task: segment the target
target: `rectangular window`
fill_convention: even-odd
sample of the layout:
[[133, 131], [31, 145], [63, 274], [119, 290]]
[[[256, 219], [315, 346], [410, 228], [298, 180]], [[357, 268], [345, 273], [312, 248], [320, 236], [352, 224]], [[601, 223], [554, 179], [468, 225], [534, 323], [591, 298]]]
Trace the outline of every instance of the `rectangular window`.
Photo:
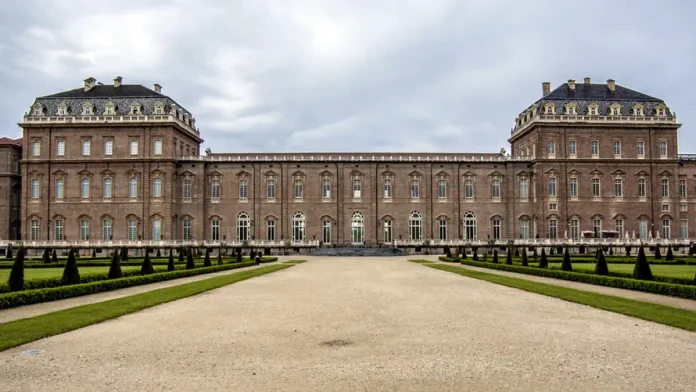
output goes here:
[[136, 140], [131, 140], [129, 146], [130, 144], [130, 150], [129, 148], [130, 154], [131, 156], [135, 156], [138, 155], [138, 141]]
[[41, 142], [39, 141], [33, 141], [32, 146], [32, 156], [37, 157], [39, 157], [41, 152]]
[[392, 221], [390, 220], [385, 220], [384, 223], [384, 242], [386, 243], [390, 243], [393, 241], [392, 236]]
[[81, 190], [80, 194], [82, 199], [88, 199], [90, 196], [90, 182], [89, 178], [84, 177], [81, 181]]
[[522, 238], [527, 240], [530, 236], [529, 223], [530, 221], [526, 219], [520, 221], [521, 237]]
[[58, 241], [62, 241], [64, 239], [63, 234], [64, 236], [64, 223], [62, 219], [56, 219], [54, 223], [54, 239]]
[[163, 222], [159, 219], [154, 219], [152, 222], [152, 240], [159, 241], [163, 239], [162, 237], [163, 237], [161, 233], [161, 222]]
[[356, 179], [354, 180], [353, 181], [353, 199], [356, 200], [361, 200], [362, 196], [362, 184], [361, 180], [357, 179]]
[[555, 141], [548, 141], [547, 146], [547, 150], [548, 154], [552, 156], [555, 155]]
[[446, 180], [442, 179], [439, 179], [437, 183], [438, 195], [438, 199], [441, 200], [445, 200], [447, 197]]
[[618, 198], [623, 198], [623, 180], [619, 178], [615, 179], [614, 180], [614, 185], [615, 197]]
[[109, 156], [113, 155], [113, 140], [105, 140], [104, 145], [104, 152], [105, 156]]
[[40, 239], [39, 226], [39, 221], [37, 220], [32, 220], [31, 223], [30, 239], [33, 241], [37, 241]]
[[501, 196], [501, 185], [500, 180], [493, 180], [491, 184], [491, 194], [492, 200], [497, 201], [499, 201]]
[[624, 220], [622, 219], [616, 219], [615, 222], [615, 227], [618, 234], [618, 237], [621, 238], [624, 236]]
[[468, 200], [473, 200], [474, 196], [474, 185], [473, 180], [466, 180], [465, 183], [465, 199]]
[[134, 219], [129, 219], [128, 222], [128, 240], [131, 241], [135, 241], [138, 239], [137, 236], [137, 221]]
[[689, 238], [688, 227], [688, 220], [684, 219], [682, 221], [681, 219], [680, 234], [681, 238], [683, 239], [687, 239]]
[[645, 154], [644, 146], [644, 142], [643, 141], [639, 141], [638, 143], [637, 141], [637, 154], [639, 157], [643, 157]]
[[552, 239], [556, 239], [557, 237], [557, 220], [555, 219], [550, 219], [549, 222], [549, 238]]
[[323, 220], [322, 225], [322, 243], [327, 244], [331, 243], [331, 221], [329, 220]]
[[600, 238], [601, 236], [601, 229], [602, 231], [601, 222], [602, 224], [601, 219], [594, 219], [593, 222], [593, 233], [595, 238]]
[[40, 183], [38, 179], [32, 179], [31, 182], [31, 195], [32, 199], [39, 199], [40, 197]]
[[324, 179], [322, 185], [322, 198], [325, 200], [330, 200], [331, 198], [331, 180], [329, 179]]
[[133, 177], [129, 179], [129, 197], [132, 198], [137, 198], [138, 196], [138, 181], [137, 177]]
[[90, 156], [91, 152], [91, 141], [89, 140], [83, 140], [82, 143], [82, 156]]
[[271, 199], [271, 200], [275, 199], [275, 180], [273, 179], [268, 179], [267, 182], [267, 199]]
[[520, 179], [520, 198], [523, 200], [527, 200], [529, 195], [529, 187], [528, 189], [529, 182], [527, 178], [524, 178]]
[[571, 239], [579, 239], [580, 234], [579, 229], [579, 220], [577, 219], [571, 219], [570, 224], [570, 235]]
[[219, 237], [220, 231], [220, 222], [217, 220], [213, 220], [211, 223], [211, 239], [214, 241], [219, 241], [220, 235]]
[[90, 229], [89, 220], [85, 219], [82, 219], [80, 223], [80, 240], [84, 241], [88, 241], [89, 239]]
[[239, 198], [242, 200], [247, 200], [248, 196], [248, 188], [247, 181], [245, 180], [240, 180], [239, 185]]
[[573, 156], [577, 154], [577, 142], [573, 140], [574, 141], [569, 141], [568, 151], [569, 155]]
[[447, 240], [447, 221], [445, 220], [438, 220], [438, 229], [439, 239], [445, 241], [443, 240]]
[[665, 218], [662, 222], [662, 238], [665, 239], [669, 239], [671, 234], [671, 221]]
[[549, 206], [549, 210], [554, 211], [556, 211], [558, 208], [558, 204], [556, 203], [550, 203]]
[[384, 182], [383, 187], [384, 195], [384, 199], [389, 200], [393, 199], [392, 198], [392, 186], [391, 179], [385, 179]]
[[599, 145], [597, 140], [593, 140], [592, 142], [591, 140], [591, 154], [596, 157], [597, 156], [599, 155]]
[[275, 220], [268, 220], [267, 223], [267, 240], [270, 241], [275, 241]]
[[162, 179], [160, 178], [155, 178], [153, 181], [153, 197], [157, 198], [161, 198], [162, 196]]
[[299, 179], [297, 179], [296, 181], [295, 179], [294, 192], [294, 196], [296, 200], [300, 200], [303, 199], [303, 181]]
[[638, 194], [639, 198], [644, 199], [646, 198], [646, 180], [643, 178], [639, 178], [638, 181]]
[[103, 198], [106, 199], [111, 199], [112, 197], [112, 180], [110, 177], [106, 177], [103, 181]]
[[681, 198], [686, 198], [687, 196], [687, 186], [686, 179], [680, 179], [679, 182], [679, 193]]
[[58, 140], [56, 143], [56, 155], [59, 157], [63, 157], [65, 154], [65, 141], [63, 140]]
[[615, 141], [613, 144], [614, 155], [617, 156], [621, 155], [621, 145], [619, 141]]
[[163, 147], [162, 140], [156, 140], [154, 141], [153, 150], [153, 154], [156, 156], [161, 156], [163, 152]]
[[187, 178], [186, 177], [183, 181], [182, 198], [190, 200], [192, 196], [192, 186], [191, 179]]
[[665, 198], [669, 197], [669, 180], [667, 179], [663, 179], [661, 180], [662, 190], [662, 197]]
[[548, 192], [550, 197], [556, 197], [557, 195], [557, 189], [556, 187], [557, 183], [557, 179], [555, 178], [549, 178], [548, 188]]
[[667, 142], [665, 141], [660, 141], [659, 144], [659, 153], [661, 158], [663, 158], [667, 157]]
[[418, 199], [419, 197], [419, 181], [415, 179], [414, 179], [412, 180], [411, 181], [411, 199]]
[[569, 179], [569, 193], [571, 198], [577, 198], [578, 196], [578, 188], [577, 179], [576, 177], [572, 177], [570, 178]]
[[662, 204], [661, 209], [662, 207], [662, 212], [669, 212], [670, 210], [670, 205], [668, 204]]
[[492, 223], [493, 229], [493, 239], [497, 240], [501, 239], [501, 220], [499, 219], [493, 219]]
[[58, 199], [63, 199], [64, 197], [64, 179], [60, 178], [58, 178], [57, 180], [56, 178], [56, 183], [55, 198]]
[[596, 178], [592, 179], [592, 197], [597, 198], [601, 197], [601, 191], [600, 180], [601, 179]]
[[647, 239], [648, 237], [647, 221], [646, 219], [643, 219], [639, 220], [639, 235], [640, 239]]
[[191, 220], [187, 218], [186, 217], [183, 221], [183, 240], [187, 241], [191, 240]]
[[103, 239], [104, 241], [108, 241], [112, 240], [112, 223], [111, 219], [104, 219], [103, 222]]
[[688, 212], [688, 205], [686, 203], [682, 203], [681, 205], [680, 203], [680, 212]]
[[220, 198], [220, 182], [218, 181], [213, 181], [211, 185], [211, 201], [214, 202], [219, 202]]

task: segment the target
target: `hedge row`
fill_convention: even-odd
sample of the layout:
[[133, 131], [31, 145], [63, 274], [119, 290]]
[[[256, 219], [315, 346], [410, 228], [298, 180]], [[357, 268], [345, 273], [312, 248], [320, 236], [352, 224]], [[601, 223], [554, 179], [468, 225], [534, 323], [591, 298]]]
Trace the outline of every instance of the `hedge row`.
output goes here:
[[[76, 259], [78, 267], [107, 267], [111, 265], [111, 260], [85, 259]], [[55, 263], [46, 263], [33, 261], [24, 263], [25, 268], [64, 268], [65, 264], [65, 260]], [[120, 266], [141, 266], [143, 262], [143, 258], [130, 258], [126, 261], [120, 261]], [[157, 258], [155, 259], [151, 259], [152, 264], [156, 266], [160, 265], [165, 267], [168, 263], [168, 258]], [[0, 269], [11, 269], [14, 262], [0, 262]], [[262, 257], [262, 262], [269, 262], [266, 260], [276, 261], [278, 257], [272, 256]], [[223, 257], [223, 260], [232, 262], [236, 262], [236, 257]], [[194, 258], [195, 261], [202, 264], [204, 258], [200, 257], [198, 258]], [[179, 262], [175, 257], [175, 264], [185, 264], [185, 262]], [[247, 257], [244, 257], [243, 260], [251, 260]]]
[[249, 261], [240, 263], [218, 265], [209, 267], [158, 273], [147, 275], [126, 277], [118, 279], [105, 280], [88, 283], [82, 283], [74, 285], [21, 291], [12, 293], [0, 294], [0, 309], [3, 309], [39, 303], [69, 298], [146, 284], [192, 276], [228, 270], [251, 266], [255, 265], [256, 262]]
[[[675, 277], [670, 277], [657, 275], [653, 275], [654, 281], [663, 283], [667, 283], [683, 285], [696, 285], [696, 279], [692, 279]], [[633, 275], [630, 273], [610, 272], [609, 271], [608, 276], [627, 278], [632, 279]], [[579, 270], [575, 272], [595, 275], [594, 271]], [[561, 269], [557, 267], [551, 267], [548, 269], [557, 270]], [[575, 263], [574, 259], [572, 262]]]
[[[612, 276], [605, 276], [575, 272], [569, 272], [553, 269], [549, 269], [502, 264], [496, 264], [485, 262], [479, 262], [462, 259], [459, 263], [472, 266], [505, 271], [537, 276], [553, 278], [610, 287], [627, 289], [690, 299], [696, 299], [696, 286], [692, 286], [649, 281], [638, 280]], [[443, 260], [447, 257], [440, 257], [442, 261], [457, 262], [453, 259]]]

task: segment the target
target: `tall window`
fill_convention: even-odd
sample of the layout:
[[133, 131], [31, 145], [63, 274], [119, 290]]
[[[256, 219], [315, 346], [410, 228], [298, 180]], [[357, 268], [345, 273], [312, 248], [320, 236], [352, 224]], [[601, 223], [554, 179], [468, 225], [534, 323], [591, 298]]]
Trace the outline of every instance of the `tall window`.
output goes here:
[[220, 221], [216, 219], [215, 219], [211, 221], [211, 240], [214, 241], [219, 241], [220, 239]]
[[110, 156], [113, 155], [113, 140], [105, 140], [104, 149], [104, 153], [106, 156]]
[[492, 180], [491, 185], [491, 196], [494, 201], [499, 201], [501, 196], [501, 190], [500, 188], [501, 184], [500, 180]]
[[36, 157], [40, 156], [41, 150], [41, 142], [39, 141], [36, 141], [32, 142], [32, 156]]
[[63, 234], [64, 236], [64, 221], [61, 219], [56, 219], [54, 223], [54, 239], [58, 241], [60, 241], [64, 239]]
[[239, 198], [242, 200], [247, 200], [248, 196], [248, 189], [247, 180], [240, 180], [239, 183]]
[[415, 179], [412, 179], [411, 182], [411, 199], [418, 199], [419, 197], [419, 180]]
[[592, 142], [591, 140], [591, 153], [593, 156], [597, 156], [599, 153], [599, 145], [597, 140], [593, 140]]
[[687, 239], [689, 238], [688, 229], [688, 220], [684, 219], [681, 220], [680, 233], [680, 237], [683, 239]]
[[638, 143], [637, 141], [637, 154], [640, 158], [641, 157], [645, 155], [644, 145], [644, 143], [643, 141], [639, 141]]
[[137, 177], [131, 177], [129, 180], [129, 197], [132, 198], [137, 198], [138, 196], [138, 181]]
[[557, 179], [555, 178], [549, 178], [548, 188], [549, 196], [552, 197], [556, 197], [557, 195]]
[[439, 179], [437, 183], [438, 195], [438, 199], [443, 200], [445, 200], [447, 195], [446, 188], [446, 180], [442, 179]]
[[444, 219], [439, 219], [438, 222], [438, 238], [443, 241], [448, 239], [447, 238], [447, 221]]
[[88, 177], [83, 177], [81, 180], [81, 198], [84, 199], [88, 199], [90, 195], [90, 181]]
[[184, 178], [183, 183], [182, 195], [183, 199], [191, 199], [192, 191], [192, 184], [191, 179], [187, 178]]
[[248, 241], [250, 236], [249, 232], [250, 226], [249, 215], [243, 212], [238, 215], [237, 220], [237, 240], [242, 241]]
[[463, 222], [464, 228], [464, 240], [477, 240], [477, 222], [475, 214], [472, 212], [466, 212], [464, 216]]
[[56, 143], [56, 155], [59, 157], [63, 157], [65, 154], [65, 141], [63, 140], [58, 140]]
[[643, 178], [639, 178], [638, 181], [638, 194], [639, 198], [644, 199], [646, 196], [646, 180]]
[[501, 220], [498, 218], [494, 218], [492, 221], [493, 235], [493, 239], [497, 240], [501, 238]]
[[331, 221], [325, 218], [322, 222], [322, 243], [327, 244], [331, 243]]
[[571, 198], [577, 198], [578, 196], [578, 192], [577, 179], [576, 177], [572, 177], [570, 178], [569, 179], [569, 193]]
[[593, 234], [595, 238], [600, 238], [601, 236], [602, 225], [600, 224], [602, 223], [601, 219], [597, 218], [594, 218], [593, 221]]
[[392, 198], [392, 184], [391, 179], [385, 179], [383, 184], [384, 198], [384, 199], [389, 200], [393, 199]]
[[267, 240], [270, 241], [275, 241], [275, 225], [276, 221], [271, 219], [267, 220]]
[[579, 239], [580, 237], [579, 222], [578, 218], [572, 218], [570, 221], [570, 235], [571, 239]]
[[554, 239], [558, 238], [557, 227], [557, 220], [555, 219], [550, 219], [549, 222], [549, 237], [550, 239]]
[[218, 180], [214, 180], [211, 185], [211, 201], [214, 202], [219, 202], [220, 198], [220, 183]]
[[158, 177], [153, 179], [153, 197], [158, 198], [162, 197], [162, 179]]
[[670, 230], [671, 222], [669, 219], [663, 219], [662, 222], [662, 238], [667, 239], [671, 238], [671, 234]]
[[58, 199], [63, 199], [64, 197], [64, 179], [62, 178], [58, 178], [56, 179], [56, 183], [55, 198]]
[[113, 181], [111, 177], [107, 177], [103, 179], [103, 198], [106, 199], [111, 199], [112, 197], [112, 181]]
[[32, 179], [31, 182], [31, 195], [32, 199], [39, 199], [40, 197], [40, 183], [38, 179]]
[[39, 221], [37, 220], [32, 220], [31, 222], [30, 239], [33, 241], [37, 241], [40, 239], [39, 226]]
[[82, 219], [80, 222], [80, 240], [84, 241], [88, 241], [89, 240], [90, 228], [90, 223], [88, 219]]
[[306, 223], [304, 214], [298, 211], [293, 217], [292, 225], [293, 229], [292, 234], [292, 240], [296, 242], [304, 241], [305, 237], [305, 228]]
[[465, 183], [465, 199], [468, 200], [473, 200], [474, 196], [474, 187], [473, 180], [466, 180]]
[[663, 179], [661, 180], [662, 190], [662, 197], [665, 198], [669, 197], [669, 180], [667, 179]]
[[392, 222], [391, 220], [385, 220], [384, 223], [384, 241], [385, 243], [389, 243], [393, 242], [392, 227], [393, 227]]
[[131, 140], [129, 144], [129, 151], [131, 156], [135, 156], [138, 155], [138, 141], [136, 140]]
[[362, 213], [357, 212], [352, 215], [350, 223], [351, 223], [351, 243], [358, 244], [364, 242], [364, 218]]
[[529, 193], [529, 182], [527, 178], [521, 178], [520, 181], [520, 197], [523, 201], [524, 200], [528, 199]]
[[644, 239], [643, 240], [648, 238], [648, 224], [647, 219], [643, 218], [642, 217], [639, 221], [639, 235], [640, 239]]
[[592, 181], [592, 196], [596, 198], [600, 197], [601, 195], [600, 179], [596, 178], [593, 178]]
[[353, 182], [353, 199], [361, 200], [362, 196], [362, 181], [359, 179], [354, 179]]
[[620, 178], [615, 178], [614, 181], [614, 185], [615, 197], [618, 198], [623, 198], [623, 180]]
[[161, 219], [153, 219], [152, 224], [152, 240], [153, 240], [157, 241], [162, 240], [161, 223], [162, 223]]
[[687, 188], [686, 179], [680, 179], [679, 182], [679, 193], [681, 198], [686, 198], [687, 196]]
[[568, 151], [569, 155], [576, 155], [577, 151], [577, 142], [574, 140], [570, 141], [569, 142]]
[[188, 218], [184, 218], [183, 221], [183, 240], [187, 241], [191, 240], [191, 220]]
[[322, 184], [322, 198], [325, 200], [330, 200], [331, 198], [331, 180], [327, 178], [324, 178]]
[[614, 141], [613, 143], [613, 147], [614, 155], [616, 156], [621, 155], [621, 143], [618, 141]]
[[271, 200], [275, 199], [275, 180], [273, 179], [268, 179], [267, 182], [267, 199], [271, 199]]
[[162, 140], [154, 140], [153, 147], [153, 154], [156, 156], [161, 156], [163, 152], [163, 147]]
[[615, 227], [619, 238], [622, 238], [624, 234], [624, 220], [620, 218], [616, 218], [618, 219], [615, 219]]
[[303, 199], [303, 182], [300, 178], [295, 180], [294, 191], [294, 195], [296, 200], [300, 200]]
[[409, 219], [409, 239], [413, 241], [422, 241], [422, 216], [417, 212], [411, 212]]
[[521, 238], [526, 239], [530, 238], [530, 224], [529, 226], [530, 220], [525, 217], [520, 220], [520, 230]]
[[137, 223], [136, 219], [129, 219], [128, 222], [128, 240], [131, 241], [135, 241], [138, 239], [137, 236]]
[[103, 221], [103, 239], [104, 241], [108, 241], [112, 240], [112, 223], [111, 219], [107, 218], [106, 217]]
[[547, 146], [547, 150], [549, 155], [555, 155], [555, 141], [548, 141]]
[[667, 157], [667, 142], [665, 141], [660, 141], [659, 144], [659, 153], [661, 158]]
[[89, 140], [83, 140], [82, 143], [82, 155], [85, 156], [90, 156], [91, 152], [91, 141]]

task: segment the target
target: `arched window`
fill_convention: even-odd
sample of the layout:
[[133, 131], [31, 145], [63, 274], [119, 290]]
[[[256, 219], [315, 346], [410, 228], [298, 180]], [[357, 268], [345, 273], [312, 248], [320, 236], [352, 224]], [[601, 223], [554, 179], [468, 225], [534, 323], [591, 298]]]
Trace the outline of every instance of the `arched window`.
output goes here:
[[520, 238], [525, 239], [531, 238], [530, 237], [530, 220], [528, 216], [525, 215], [520, 217], [519, 222], [520, 220]]
[[477, 223], [475, 214], [472, 212], [465, 212], [463, 221], [464, 229], [464, 240], [477, 240]]
[[103, 240], [106, 241], [111, 241], [113, 238], [112, 223], [112, 219], [108, 217], [104, 218], [103, 219]]
[[153, 240], [157, 241], [162, 240], [162, 220], [158, 218], [156, 218], [152, 220], [152, 240]]
[[579, 220], [577, 216], [575, 216], [570, 219], [570, 238], [573, 239], [579, 239], [580, 237], [580, 231]]
[[238, 215], [237, 222], [237, 239], [240, 241], [249, 241], [249, 217], [247, 213], [243, 212]]
[[364, 242], [364, 217], [362, 213], [357, 212], [352, 215], [351, 220], [351, 242], [355, 244], [362, 243]]
[[80, 240], [84, 241], [88, 241], [89, 240], [90, 228], [90, 222], [88, 218], [81, 218], [80, 221]]
[[414, 211], [410, 214], [409, 221], [409, 239], [413, 241], [422, 241], [422, 217], [420, 213]]
[[88, 177], [83, 177], [81, 181], [81, 198], [83, 199], [87, 199], [89, 198], [90, 188], [90, 181]]
[[304, 241], [305, 237], [305, 225], [306, 223], [304, 213], [298, 212], [294, 214], [292, 222], [293, 231], [292, 232], [292, 240], [296, 242]]
[[214, 241], [219, 241], [220, 239], [220, 222], [218, 218], [213, 218], [211, 221], [211, 239]]

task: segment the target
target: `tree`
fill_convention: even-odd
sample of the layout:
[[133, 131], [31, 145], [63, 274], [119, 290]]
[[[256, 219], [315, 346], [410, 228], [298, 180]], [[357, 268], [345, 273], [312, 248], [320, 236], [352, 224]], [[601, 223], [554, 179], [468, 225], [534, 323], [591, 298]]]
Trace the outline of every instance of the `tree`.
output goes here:
[[192, 250], [189, 248], [186, 252], [187, 260], [186, 269], [194, 269], [195, 267], [195, 262], [194, 262]]
[[80, 276], [78, 268], [76, 261], [75, 251], [71, 248], [69, 252], [67, 260], [64, 269], [62, 278], [62, 282], [67, 285], [80, 284]]
[[498, 253], [497, 248], [495, 251], [494, 249], [492, 263], [496, 263], [496, 265], [499, 261], [498, 260]]
[[173, 254], [173, 249], [170, 248], [169, 250], [169, 254], [168, 261], [167, 271], [174, 271], [175, 269], [174, 259]]
[[654, 255], [654, 259], [657, 260], [661, 259], [662, 258], [659, 246], [656, 246]]
[[639, 249], [639, 251], [633, 273], [633, 278], [643, 280], [653, 280], [653, 276], [644, 251], [642, 245]]
[[671, 244], [668, 248], [667, 254], [665, 260], [668, 261], [675, 261], [674, 256], [673, 254]]
[[528, 267], [528, 261], [527, 252], [525, 247], [522, 248], [521, 256], [521, 260], [522, 266]]
[[156, 256], [157, 258], [161, 258], [161, 252], [159, 248], [157, 250]]
[[477, 261], [478, 261], [477, 247], [473, 247], [472, 250], [473, 255], [472, 256], [472, 260]]
[[8, 284], [11, 291], [20, 291], [24, 289], [24, 251], [21, 246], [18, 250], [17, 256], [15, 260], [8, 280]]
[[563, 256], [563, 261], [561, 266], [561, 270], [566, 271], [571, 271], [573, 270], [570, 258], [568, 247], [565, 247], [564, 253]]
[[53, 249], [52, 252], [52, 261], [53, 263], [57, 263], [58, 261], [57, 253], [55, 249]]
[[546, 268], [548, 267], [548, 263], [547, 256], [545, 250], [545, 248], [542, 248], [539, 264], [539, 267], [542, 268]]
[[210, 253], [210, 248], [206, 248], [206, 250], [204, 258], [204, 267], [209, 267], [213, 264], [211, 264]]
[[12, 259], [13, 255], [12, 254], [12, 249], [11, 245], [8, 245], [7, 248], [6, 255], [6, 259]]
[[512, 250], [510, 246], [507, 247], [506, 260], [506, 264], [508, 265], [512, 265]]
[[217, 259], [217, 263], [218, 265], [222, 265], [223, 264], [222, 253], [222, 248], [219, 248], [218, 250]]
[[151, 274], [155, 272], [150, 258], [150, 252], [146, 252], [145, 255], [143, 263], [141, 269], [141, 275], [146, 275]]
[[49, 263], [51, 262], [50, 255], [50, 249], [45, 249], [43, 253], [42, 259], [43, 257], [43, 262], [48, 264]]
[[114, 249], [114, 250], [108, 275], [109, 279], [117, 279], [122, 277], [122, 271], [120, 263], [119, 249]]
[[549, 254], [550, 256], [555, 254], [554, 252], [554, 248], [552, 247], [551, 246]]
[[598, 249], [597, 252], [596, 258], [595, 273], [598, 275], [603, 275], [605, 276], [609, 274], [608, 266], [605, 257], [604, 252], [600, 249]]

